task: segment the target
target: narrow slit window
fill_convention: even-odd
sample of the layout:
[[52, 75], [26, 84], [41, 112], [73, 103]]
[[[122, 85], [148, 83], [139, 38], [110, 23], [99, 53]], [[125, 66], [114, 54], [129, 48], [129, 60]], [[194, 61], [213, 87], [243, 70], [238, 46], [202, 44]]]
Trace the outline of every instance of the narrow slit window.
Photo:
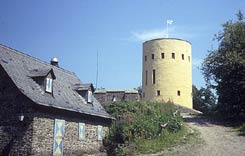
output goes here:
[[181, 94], [180, 90], [178, 90], [177, 93], [178, 96], [182, 95]]
[[188, 56], [188, 60], [190, 63], [190, 56]]
[[152, 59], [154, 59], [154, 54], [152, 54]]
[[46, 83], [46, 87], [45, 91], [51, 93], [52, 93], [53, 84], [53, 80], [50, 78], [46, 78], [45, 85]]
[[172, 53], [172, 59], [175, 59], [175, 53]]
[[145, 56], [145, 63], [147, 60], [147, 56]]
[[182, 54], [182, 60], [184, 60], [184, 54]]
[[157, 96], [160, 96], [160, 90], [157, 90]]
[[164, 53], [161, 53], [161, 58], [164, 59]]
[[155, 84], [156, 82], [155, 77], [156, 79], [156, 73], [155, 69], [153, 69], [152, 74], [152, 83]]
[[148, 71], [146, 69], [145, 76], [145, 80], [146, 78], [145, 85], [147, 85], [148, 81], [148, 77], [147, 79], [148, 75]]

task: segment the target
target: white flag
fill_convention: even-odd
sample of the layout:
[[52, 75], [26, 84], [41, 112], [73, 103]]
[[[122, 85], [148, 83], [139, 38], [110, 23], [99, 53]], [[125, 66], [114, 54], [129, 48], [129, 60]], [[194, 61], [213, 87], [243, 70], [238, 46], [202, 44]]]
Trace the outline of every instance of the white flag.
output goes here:
[[173, 22], [173, 20], [167, 20], [167, 24], [172, 24]]

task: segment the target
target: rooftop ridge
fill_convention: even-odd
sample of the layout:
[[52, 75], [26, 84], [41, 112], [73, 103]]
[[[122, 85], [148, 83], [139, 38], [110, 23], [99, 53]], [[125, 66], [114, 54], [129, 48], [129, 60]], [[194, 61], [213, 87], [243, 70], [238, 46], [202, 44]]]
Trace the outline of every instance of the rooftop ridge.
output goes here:
[[28, 57], [35, 60], [36, 61], [41, 62], [39, 63], [44, 63], [44, 64], [49, 66], [53, 68], [55, 68], [62, 71], [76, 76], [77, 77], [75, 73], [68, 70], [64, 69], [63, 68], [54, 66], [42, 60], [37, 58], [25, 53], [18, 50], [12, 48], [8, 46], [1, 44], [0, 45], [1, 47], [6, 48], [20, 55]]

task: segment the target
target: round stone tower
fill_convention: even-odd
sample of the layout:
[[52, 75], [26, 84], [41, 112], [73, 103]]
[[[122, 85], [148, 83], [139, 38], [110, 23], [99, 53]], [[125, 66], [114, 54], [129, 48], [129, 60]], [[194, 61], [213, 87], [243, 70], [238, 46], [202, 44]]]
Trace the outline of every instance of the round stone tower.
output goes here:
[[170, 101], [176, 104], [178, 104], [192, 109], [192, 68], [191, 43], [187, 41], [179, 39], [171, 38], [161, 38], [147, 41], [143, 43], [143, 60], [142, 83], [142, 88], [143, 100], [150, 101], [162, 101], [166, 102]]

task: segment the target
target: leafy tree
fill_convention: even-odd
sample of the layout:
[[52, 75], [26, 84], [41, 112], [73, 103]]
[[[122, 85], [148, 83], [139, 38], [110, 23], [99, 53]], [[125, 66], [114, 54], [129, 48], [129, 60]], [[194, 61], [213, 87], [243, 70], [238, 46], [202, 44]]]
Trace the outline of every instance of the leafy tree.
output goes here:
[[223, 31], [216, 35], [215, 36], [215, 40], [219, 43], [218, 50], [209, 51], [208, 56], [204, 60], [202, 66], [202, 70], [206, 81], [209, 86], [216, 89], [218, 97], [218, 105], [217, 109], [224, 116], [230, 118], [242, 117], [244, 113], [245, 109], [245, 24], [243, 15], [240, 10], [237, 15], [238, 20], [234, 22], [231, 20], [226, 22], [223, 26]]
[[209, 87], [205, 88], [202, 87], [200, 90], [194, 85], [192, 86], [193, 98], [193, 108], [200, 111], [204, 113], [208, 113], [214, 109], [216, 105], [216, 98], [215, 96]]

